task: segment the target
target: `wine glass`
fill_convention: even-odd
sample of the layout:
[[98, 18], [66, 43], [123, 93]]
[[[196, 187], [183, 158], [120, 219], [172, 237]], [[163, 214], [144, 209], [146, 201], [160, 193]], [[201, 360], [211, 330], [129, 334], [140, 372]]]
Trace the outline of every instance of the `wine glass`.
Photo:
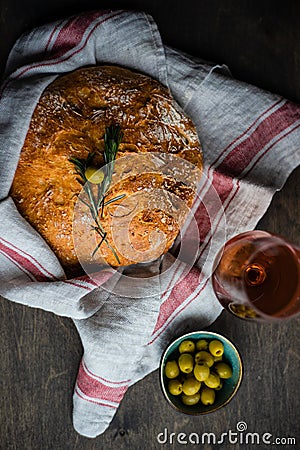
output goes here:
[[292, 317], [300, 312], [300, 249], [290, 243], [284, 238], [265, 231], [255, 230], [242, 233], [229, 240], [225, 245], [223, 250], [218, 255], [215, 262], [215, 267], [212, 277], [212, 282], [215, 294], [222, 305], [235, 316], [246, 319], [264, 321], [280, 320]]

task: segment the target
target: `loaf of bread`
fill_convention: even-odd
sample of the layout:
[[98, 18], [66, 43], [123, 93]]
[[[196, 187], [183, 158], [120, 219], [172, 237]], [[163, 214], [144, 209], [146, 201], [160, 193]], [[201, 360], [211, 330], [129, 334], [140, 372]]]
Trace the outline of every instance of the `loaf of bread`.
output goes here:
[[[74, 274], [83, 263], [107, 263], [115, 267], [151, 260], [166, 252], [172, 245], [192, 204], [202, 168], [202, 153], [196, 130], [191, 120], [186, 116], [165, 87], [150, 77], [117, 66], [93, 66], [80, 69], [59, 77], [43, 92], [33, 114], [28, 132], [23, 146], [11, 190], [11, 194], [19, 211], [49, 244], [68, 274]], [[101, 210], [101, 226], [105, 232], [105, 239], [93, 255], [93, 251], [101, 238], [95, 231], [90, 210], [79, 198], [84, 192], [70, 158], [86, 159], [89, 153], [94, 152], [97, 166], [101, 167], [104, 163], [103, 155], [105, 129], [112, 124], [119, 125], [123, 134], [110, 187], [105, 198], [107, 205]], [[123, 197], [116, 201], [108, 202], [117, 197]], [[91, 189], [99, 189], [96, 184]]]

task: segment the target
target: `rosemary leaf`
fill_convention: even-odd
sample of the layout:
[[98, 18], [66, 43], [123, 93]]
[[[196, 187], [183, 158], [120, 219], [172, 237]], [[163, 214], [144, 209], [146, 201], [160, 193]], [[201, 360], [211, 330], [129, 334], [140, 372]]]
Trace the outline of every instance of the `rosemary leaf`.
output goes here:
[[113, 198], [114, 199], [107, 200], [109, 201], [104, 202], [104, 206], [106, 206], [125, 197], [126, 195], [127, 194], [122, 194], [118, 196]]
[[99, 249], [103, 242], [106, 238], [106, 233], [104, 236], [103, 234], [101, 241], [98, 243], [96, 247], [92, 253], [92, 257], [94, 256]]
[[96, 199], [91, 186], [91, 182], [86, 177], [86, 171], [88, 167], [93, 166], [95, 152], [89, 152], [86, 159], [81, 159], [74, 157], [72, 157], [68, 160], [74, 164], [76, 173], [80, 176], [76, 180], [83, 186], [84, 192], [87, 194], [88, 202], [80, 197], [79, 198], [90, 210], [93, 219], [96, 225], [91, 227], [100, 235], [101, 239], [92, 253], [92, 257], [94, 256], [104, 242], [112, 252], [118, 263], [120, 263], [117, 253], [109, 243], [106, 237], [107, 234], [98, 218], [103, 218], [104, 210], [105, 207], [115, 201], [119, 200], [125, 196], [125, 194], [120, 195], [112, 199], [105, 201], [107, 191], [111, 183], [115, 161], [120, 144], [123, 137], [123, 134], [119, 125], [111, 125], [106, 128], [104, 139], [104, 152], [103, 154], [104, 162], [106, 166], [102, 169], [104, 173], [104, 178], [101, 184], [98, 183]]
[[80, 201], [84, 204], [89, 208], [90, 208], [90, 204], [84, 200], [80, 197], [79, 196], [79, 201]]

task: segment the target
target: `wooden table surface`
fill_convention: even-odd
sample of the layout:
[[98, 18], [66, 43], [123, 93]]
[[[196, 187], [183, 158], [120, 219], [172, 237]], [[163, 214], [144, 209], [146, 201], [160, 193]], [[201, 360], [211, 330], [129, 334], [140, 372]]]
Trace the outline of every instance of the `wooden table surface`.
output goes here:
[[[73, 430], [71, 418], [72, 404], [72, 392], [82, 351], [79, 337], [71, 320], [0, 299], [0, 339], [1, 347], [0, 370], [0, 449], [33, 449], [37, 450], [58, 449], [122, 449], [195, 448], [218, 449], [300, 448], [300, 432], [299, 427], [300, 395], [299, 354], [300, 344], [298, 319], [279, 325], [261, 325], [244, 322], [225, 313], [209, 328], [226, 334], [238, 345], [243, 357], [245, 373], [242, 385], [237, 395], [228, 406], [211, 415], [196, 417], [187, 417], [176, 412], [164, 401], [160, 390], [157, 370], [129, 389], [108, 430], [96, 439], [86, 439]], [[0, 62], [2, 71], [10, 48], [22, 32], [42, 23], [81, 11], [109, 6], [115, 8], [142, 9], [152, 14], [158, 25], [165, 43], [205, 59], [227, 64], [235, 77], [300, 102], [300, 3], [296, 1], [250, 1], [242, 0], [160, 1], [156, 0], [130, 1], [48, 0], [0, 0]], [[269, 209], [257, 227], [280, 233], [300, 246], [299, 168], [292, 173], [283, 189], [275, 195]], [[231, 429], [235, 432], [238, 421], [247, 422], [248, 431], [272, 434], [272, 438], [295, 437], [296, 445], [252, 445], [236, 444], [195, 446], [176, 443], [158, 444], [157, 435], [167, 429], [169, 433], [215, 433], [217, 437]]]

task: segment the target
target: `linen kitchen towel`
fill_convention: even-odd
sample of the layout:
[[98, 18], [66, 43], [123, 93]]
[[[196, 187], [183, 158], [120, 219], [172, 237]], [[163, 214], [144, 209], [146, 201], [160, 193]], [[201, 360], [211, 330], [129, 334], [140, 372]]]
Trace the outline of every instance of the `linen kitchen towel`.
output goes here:
[[[128, 387], [158, 367], [161, 353], [168, 342], [183, 332], [208, 326], [221, 313], [221, 307], [214, 296], [209, 278], [215, 256], [226, 240], [237, 233], [254, 228], [266, 210], [276, 190], [280, 189], [293, 169], [300, 163], [300, 107], [286, 99], [233, 79], [225, 66], [209, 64], [164, 45], [156, 25], [150, 16], [142, 12], [114, 11], [106, 10], [86, 13], [40, 27], [22, 36], [12, 50], [7, 63], [0, 101], [0, 294], [10, 300], [72, 318], [82, 339], [84, 354], [80, 365], [74, 393], [74, 425], [77, 431], [85, 436], [94, 437], [106, 430]], [[122, 268], [116, 271], [108, 267], [91, 276], [68, 279], [55, 255], [42, 238], [20, 215], [10, 196], [10, 188], [33, 111], [44, 88], [58, 76], [81, 67], [96, 64], [115, 64], [145, 73], [164, 84], [195, 124], [203, 147], [205, 166], [197, 198], [192, 210], [194, 227], [187, 229], [197, 232], [197, 257], [192, 268], [178, 259], [174, 250], [155, 262]], [[188, 237], [193, 243], [193, 232]]]

